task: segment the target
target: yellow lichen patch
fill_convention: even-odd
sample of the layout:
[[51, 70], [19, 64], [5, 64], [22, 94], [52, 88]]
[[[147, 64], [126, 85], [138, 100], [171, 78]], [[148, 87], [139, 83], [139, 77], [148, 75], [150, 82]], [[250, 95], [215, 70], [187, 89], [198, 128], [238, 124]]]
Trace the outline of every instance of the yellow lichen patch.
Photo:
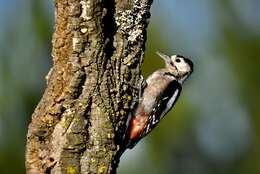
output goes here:
[[125, 95], [120, 98], [125, 102], [128, 102], [132, 100], [132, 96], [128, 95]]
[[122, 116], [126, 114], [127, 113], [123, 110], [120, 110], [120, 113]]
[[55, 109], [51, 107], [48, 111], [48, 113], [52, 114], [53, 115], [57, 114], [56, 113], [56, 110]]
[[107, 136], [108, 139], [110, 139], [114, 138], [114, 134], [112, 133], [108, 133]]
[[48, 114], [47, 113], [44, 117], [43, 116], [41, 120], [45, 123], [49, 125], [52, 125], [54, 123], [54, 119], [52, 115]]
[[66, 170], [66, 173], [69, 174], [77, 174], [78, 172], [76, 167], [74, 166], [68, 166]]
[[118, 125], [122, 125], [123, 123], [124, 122], [120, 121], [119, 120]]
[[64, 128], [68, 127], [67, 126], [66, 121], [66, 117], [62, 117], [60, 123], [60, 125]]
[[116, 114], [113, 110], [111, 114], [113, 116], [113, 118]]
[[127, 101], [131, 101], [132, 100], [132, 96], [129, 95], [127, 99], [129, 100]]
[[99, 166], [98, 170], [98, 174], [102, 174], [106, 172], [107, 171], [107, 167], [103, 165], [102, 165], [100, 166]]
[[108, 133], [107, 136], [108, 139], [111, 139], [112, 137], [110, 133]]
[[91, 158], [91, 162], [94, 163], [97, 161], [93, 158]]

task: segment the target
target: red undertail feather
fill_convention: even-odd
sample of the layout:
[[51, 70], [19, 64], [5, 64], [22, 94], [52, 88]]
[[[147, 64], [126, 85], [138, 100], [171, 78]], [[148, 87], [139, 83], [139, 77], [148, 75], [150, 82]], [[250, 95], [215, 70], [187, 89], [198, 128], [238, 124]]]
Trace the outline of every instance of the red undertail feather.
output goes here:
[[138, 140], [143, 133], [148, 120], [148, 116], [144, 111], [143, 107], [141, 106], [139, 106], [136, 110], [136, 111], [135, 115], [131, 118], [129, 125], [128, 134], [129, 139], [133, 142]]

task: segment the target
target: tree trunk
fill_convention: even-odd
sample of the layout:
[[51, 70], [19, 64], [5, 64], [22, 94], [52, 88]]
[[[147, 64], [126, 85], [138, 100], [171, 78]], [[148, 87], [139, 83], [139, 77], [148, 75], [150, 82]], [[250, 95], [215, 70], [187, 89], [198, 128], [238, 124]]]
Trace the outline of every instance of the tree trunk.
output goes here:
[[29, 126], [27, 138], [26, 161], [26, 168], [28, 174], [41, 173], [53, 173], [57, 174], [64, 173], [73, 174], [82, 173], [95, 173], [106, 174], [115, 173], [121, 155], [125, 149], [122, 138], [126, 128], [126, 119], [134, 100], [138, 95], [140, 80], [140, 66], [143, 59], [146, 36], [146, 29], [150, 15], [149, 11], [152, 0], [55, 0], [55, 31], [53, 37], [53, 67], [47, 76], [47, 87], [42, 98], [32, 116], [32, 120]]

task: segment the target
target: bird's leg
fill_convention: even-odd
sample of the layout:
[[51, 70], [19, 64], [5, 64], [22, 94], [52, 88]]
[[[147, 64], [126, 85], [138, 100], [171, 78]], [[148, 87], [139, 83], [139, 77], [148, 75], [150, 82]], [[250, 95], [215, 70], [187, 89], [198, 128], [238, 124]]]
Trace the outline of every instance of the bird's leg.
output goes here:
[[141, 101], [144, 89], [146, 88], [147, 84], [146, 80], [144, 79], [142, 75], [141, 74], [141, 78], [139, 82], [139, 103]]

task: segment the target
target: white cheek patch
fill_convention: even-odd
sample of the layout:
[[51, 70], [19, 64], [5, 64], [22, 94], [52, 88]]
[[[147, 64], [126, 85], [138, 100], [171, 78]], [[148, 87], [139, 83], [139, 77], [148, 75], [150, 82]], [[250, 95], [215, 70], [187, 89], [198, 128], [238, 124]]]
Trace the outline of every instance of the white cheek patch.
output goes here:
[[186, 72], [190, 71], [190, 69], [189, 65], [188, 65], [185, 63], [180, 63], [175, 65], [177, 66], [177, 67], [179, 71], [188, 71]]
[[[188, 72], [192, 70], [191, 69], [190, 67], [185, 61], [182, 57], [178, 57], [177, 55], [172, 55], [171, 57], [171, 61], [173, 62], [176, 67], [178, 71], [184, 72]], [[178, 58], [181, 59], [181, 62], [176, 62], [177, 57]]]

